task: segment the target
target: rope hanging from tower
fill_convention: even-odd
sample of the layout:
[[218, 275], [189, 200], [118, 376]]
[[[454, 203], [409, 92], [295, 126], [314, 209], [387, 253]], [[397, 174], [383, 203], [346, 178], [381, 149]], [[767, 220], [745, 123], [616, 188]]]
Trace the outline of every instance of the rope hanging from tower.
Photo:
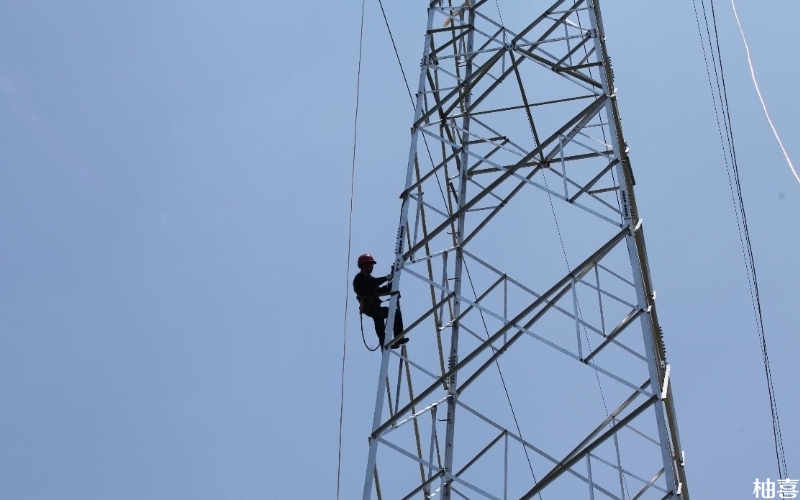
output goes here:
[[352, 243], [352, 224], [353, 218], [354, 196], [355, 167], [357, 147], [358, 114], [360, 101], [360, 89], [363, 43], [365, 0], [361, 2], [361, 14], [356, 85], [356, 98], [353, 131], [353, 145], [352, 152], [348, 232], [348, 240], [346, 262], [345, 295], [344, 308], [342, 357], [340, 382], [340, 406], [339, 413], [337, 473], [336, 500], [340, 499], [342, 453], [342, 443], [343, 423], [345, 375], [347, 344], [347, 321], [349, 301], [349, 280]]

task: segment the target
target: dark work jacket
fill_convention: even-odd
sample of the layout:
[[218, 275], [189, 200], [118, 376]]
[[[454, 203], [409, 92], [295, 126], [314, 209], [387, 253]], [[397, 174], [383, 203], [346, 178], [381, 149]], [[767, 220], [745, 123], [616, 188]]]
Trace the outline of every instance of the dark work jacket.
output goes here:
[[353, 281], [353, 288], [361, 303], [361, 311], [371, 317], [371, 313], [380, 307], [380, 298], [377, 294], [390, 292], [389, 286], [380, 286], [388, 281], [385, 277], [376, 278], [362, 271], [357, 274]]

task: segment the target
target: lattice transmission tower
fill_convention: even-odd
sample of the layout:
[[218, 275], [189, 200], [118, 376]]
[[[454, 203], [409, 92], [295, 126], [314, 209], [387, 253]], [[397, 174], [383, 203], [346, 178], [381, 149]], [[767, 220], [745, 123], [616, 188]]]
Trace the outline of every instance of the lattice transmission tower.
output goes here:
[[623, 136], [598, 0], [557, 1], [542, 13], [533, 1], [506, 13], [492, 0], [465, 1], [430, 1], [396, 246], [393, 289], [388, 326], [400, 306], [409, 343], [395, 350], [389, 334], [382, 359], [362, 498], [525, 499], [689, 499], [663, 341], [656, 313], [643, 232], [633, 193], [634, 180]]

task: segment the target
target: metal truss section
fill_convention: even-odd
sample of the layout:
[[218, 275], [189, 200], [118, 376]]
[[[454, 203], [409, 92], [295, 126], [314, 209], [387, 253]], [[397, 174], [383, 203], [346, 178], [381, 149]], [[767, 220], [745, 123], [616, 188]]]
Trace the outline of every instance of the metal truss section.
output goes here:
[[636, 210], [631, 169], [623, 137], [597, 0], [557, 1], [544, 12], [526, 11], [505, 26], [495, 2], [468, 0], [462, 4], [435, 0], [430, 5], [395, 252], [393, 291], [389, 322], [402, 307], [409, 343], [395, 350], [389, 337], [382, 355], [363, 498], [526, 499], [590, 498], [643, 499], [689, 498], [666, 361], [648, 269], [642, 222]]

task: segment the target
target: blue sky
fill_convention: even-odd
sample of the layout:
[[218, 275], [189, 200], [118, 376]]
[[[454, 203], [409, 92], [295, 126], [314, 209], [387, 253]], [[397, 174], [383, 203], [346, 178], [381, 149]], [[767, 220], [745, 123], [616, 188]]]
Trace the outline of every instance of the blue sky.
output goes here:
[[[85, 2], [8, 4], [0, 21], [0, 141], [0, 391], [0, 496], [14, 500], [182, 498], [202, 499], [331, 498], [335, 495], [340, 361], [342, 346], [350, 171], [360, 4], [181, 1], [112, 5]], [[776, 477], [766, 386], [737, 231], [691, 3], [607, 2], [603, 11], [627, 142], [630, 146], [640, 212], [646, 223], [648, 252], [672, 369], [672, 379], [691, 492], [695, 498], [749, 498], [754, 478]], [[797, 305], [800, 191], [770, 133], [753, 88], [729, 3], [718, 2], [717, 10], [732, 116], [790, 477], [800, 476], [797, 388], [800, 310]], [[371, 251], [381, 266], [391, 260], [412, 112], [376, 1], [367, 1], [353, 233], [353, 254]], [[765, 98], [790, 154], [797, 156], [800, 108], [796, 95], [800, 73], [791, 56], [800, 5], [765, 0], [738, 4]], [[362, 347], [353, 301], [349, 302], [342, 498], [355, 498], [362, 485], [379, 358]], [[425, 25], [425, 2], [385, 3], [406, 72], [415, 81]]]

